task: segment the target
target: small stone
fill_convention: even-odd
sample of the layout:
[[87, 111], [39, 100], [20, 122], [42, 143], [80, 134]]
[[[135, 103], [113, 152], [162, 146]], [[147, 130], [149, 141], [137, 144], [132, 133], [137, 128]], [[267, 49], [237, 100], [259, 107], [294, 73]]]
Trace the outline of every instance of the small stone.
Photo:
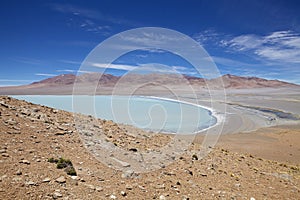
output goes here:
[[30, 161], [26, 160], [21, 160], [21, 163], [29, 165], [30, 163]]
[[14, 177], [12, 180], [15, 182], [19, 182], [22, 181], [22, 177]]
[[51, 180], [51, 179], [47, 177], [48, 178], [43, 179], [42, 182], [50, 182]]
[[2, 153], [2, 156], [5, 157], [9, 157], [9, 154], [7, 153]]
[[7, 152], [6, 149], [1, 149], [0, 151], [1, 155], [2, 153], [6, 153]]
[[60, 126], [57, 126], [58, 129], [63, 131], [67, 131], [68, 129], [64, 127]]
[[127, 185], [124, 187], [128, 190], [132, 190], [133, 188], [133, 186], [131, 185]]
[[32, 186], [30, 185], [35, 185], [35, 182], [31, 181], [27, 181], [29, 182], [25, 182], [25, 185]]
[[22, 171], [19, 169], [16, 173], [16, 175], [22, 175]]
[[86, 185], [89, 189], [94, 190], [95, 190], [95, 186], [91, 185]]
[[135, 148], [130, 148], [129, 151], [135, 152], [139, 151]]
[[133, 170], [126, 170], [126, 172], [125, 170], [121, 176], [123, 178], [129, 178], [133, 176], [134, 172]]
[[118, 198], [114, 195], [110, 195], [110, 199], [116, 199]]
[[85, 182], [85, 179], [84, 178], [80, 178], [81, 183], [82, 182]]
[[58, 192], [54, 192], [53, 195], [53, 199], [61, 198], [63, 195], [62, 194]]
[[119, 193], [123, 196], [126, 196], [128, 194], [124, 191], [122, 191]]
[[159, 200], [166, 200], [166, 197], [164, 195], [160, 195], [159, 198]]
[[35, 112], [39, 112], [41, 110], [38, 108], [33, 108], [33, 110], [31, 111]]
[[61, 183], [65, 183], [66, 181], [65, 177], [63, 176], [62, 176], [58, 178], [57, 177], [56, 182]]
[[115, 158], [112, 158], [117, 162], [123, 167], [130, 167], [130, 164], [128, 163]]
[[65, 135], [65, 132], [63, 131], [59, 131], [61, 132], [56, 132], [55, 135]]
[[190, 200], [188, 199], [190, 198], [185, 195], [183, 195], [182, 198], [182, 200]]
[[99, 192], [104, 190], [103, 189], [103, 188], [99, 186], [96, 186], [95, 190]]
[[198, 160], [198, 156], [195, 154], [192, 155], [192, 160]]
[[3, 101], [2, 102], [1, 100], [0, 105], [6, 108], [9, 108], [9, 105], [7, 104]]
[[159, 189], [165, 189], [165, 185], [163, 183], [162, 185], [158, 185], [154, 188]]
[[10, 119], [5, 122], [9, 124], [10, 125], [14, 125], [18, 123], [13, 119]]
[[142, 190], [146, 190], [145, 187], [139, 185], [138, 188]]
[[255, 198], [253, 197], [251, 197], [250, 200], [255, 200]]

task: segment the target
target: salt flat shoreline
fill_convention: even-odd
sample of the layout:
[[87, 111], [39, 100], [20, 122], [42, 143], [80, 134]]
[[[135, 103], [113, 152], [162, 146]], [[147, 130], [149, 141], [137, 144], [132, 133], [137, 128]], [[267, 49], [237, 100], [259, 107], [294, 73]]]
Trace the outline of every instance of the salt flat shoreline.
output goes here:
[[[287, 155], [286, 151], [279, 152], [275, 156], [271, 147], [276, 146], [281, 149], [290, 149], [290, 143], [282, 143], [283, 139], [276, 138], [272, 133], [281, 130], [286, 133], [288, 138], [292, 138], [296, 144], [300, 145], [300, 138], [296, 138], [300, 133], [300, 124], [299, 120], [289, 120], [277, 118], [271, 114], [258, 111], [254, 109], [247, 109], [242, 106], [252, 106], [278, 110], [300, 116], [300, 93], [299, 89], [289, 89], [283, 88], [274, 89], [266, 88], [264, 89], [255, 89], [233, 90], [227, 91], [227, 104], [226, 113], [222, 113], [222, 106], [223, 102], [216, 99], [214, 112], [218, 115], [224, 117], [222, 122], [220, 119], [218, 124], [198, 133], [195, 138], [197, 142], [202, 142], [204, 137], [208, 130], [217, 129], [221, 130], [220, 135], [220, 139], [216, 145], [221, 144], [234, 151], [254, 153], [252, 154], [259, 155], [265, 158], [291, 162], [294, 163], [299, 163], [300, 157], [300, 149], [291, 148], [292, 156]], [[207, 94], [203, 92], [198, 92], [196, 97], [184, 92], [175, 97], [164, 93], [140, 94], [136, 96], [142, 96], [166, 99], [177, 100], [210, 109], [211, 100]], [[268, 117], [275, 117], [277, 120], [270, 121]], [[261, 130], [265, 130], [263, 138], [260, 134]], [[221, 109], [219, 111], [218, 109], [220, 105]], [[270, 139], [272, 142], [267, 143]], [[260, 145], [259, 149], [255, 148]], [[284, 129], [280, 128], [284, 125]], [[292, 126], [293, 131], [290, 130]]]
[[[205, 134], [210, 129], [214, 128], [221, 130], [220, 134], [229, 134], [254, 131], [264, 127], [268, 127], [282, 125], [287, 125], [298, 124], [300, 120], [288, 120], [277, 117], [269, 113], [260, 112], [254, 109], [247, 109], [243, 106], [253, 106], [268, 109], [275, 109], [300, 116], [300, 109], [299, 102], [300, 90], [296, 88], [274, 88], [276, 89], [268, 88], [260, 88], [258, 89], [243, 89], [227, 90], [226, 102], [218, 101], [218, 99], [214, 99], [214, 109], [211, 108], [212, 101], [209, 97], [208, 93], [204, 91], [196, 91], [197, 96], [193, 95], [191, 98], [190, 94], [182, 91], [177, 92], [178, 96], [167, 95], [165, 92], [155, 92], [155, 90], [150, 93], [143, 92], [134, 96], [138, 96], [173, 101], [179, 101], [201, 107], [211, 111], [213, 115], [217, 118], [217, 123], [196, 133], [201, 134]], [[112, 94], [115, 95], [123, 96], [127, 94], [125, 89], [122, 94]], [[108, 95], [110, 94], [102, 93], [95, 95]], [[226, 112], [224, 112], [224, 105], [226, 105]], [[276, 120], [270, 121], [269, 118], [272, 118]], [[218, 96], [218, 91], [216, 91], [216, 92]], [[238, 104], [242, 105], [238, 106]]]

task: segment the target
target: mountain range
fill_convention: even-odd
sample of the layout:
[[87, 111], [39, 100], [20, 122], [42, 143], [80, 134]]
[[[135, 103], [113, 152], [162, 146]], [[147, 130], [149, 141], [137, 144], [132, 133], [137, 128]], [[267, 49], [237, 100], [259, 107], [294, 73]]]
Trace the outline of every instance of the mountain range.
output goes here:
[[100, 87], [107, 91], [112, 89], [117, 86], [123, 88], [138, 86], [152, 86], [152, 88], [166, 86], [174, 88], [181, 88], [185, 86], [191, 86], [197, 89], [208, 89], [208, 85], [210, 89], [219, 89], [223, 88], [228, 89], [241, 89], [264, 88], [296, 87], [300, 87], [300, 86], [295, 84], [276, 80], [271, 80], [255, 77], [244, 77], [228, 74], [219, 77], [214, 79], [205, 79], [186, 75], [172, 74], [158, 74], [154, 73], [150, 74], [128, 74], [124, 76], [117, 76], [109, 74], [91, 73], [86, 73], [77, 76], [73, 74], [63, 74], [26, 85], [5, 87], [0, 87], [0, 94], [72, 94], [74, 84], [75, 86], [84, 88], [94, 86]]

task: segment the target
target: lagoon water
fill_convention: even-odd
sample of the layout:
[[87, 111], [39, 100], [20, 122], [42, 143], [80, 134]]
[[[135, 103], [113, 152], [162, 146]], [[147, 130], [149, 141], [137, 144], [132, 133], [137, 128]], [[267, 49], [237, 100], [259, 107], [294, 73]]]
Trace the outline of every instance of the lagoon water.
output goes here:
[[72, 112], [85, 114], [94, 116], [101, 119], [112, 120], [118, 123], [129, 124], [147, 130], [172, 133], [190, 134], [193, 133], [198, 132], [211, 126], [216, 123], [216, 119], [208, 109], [192, 104], [166, 99], [162, 99], [150, 97], [132, 96], [72, 96], [36, 95], [29, 95], [27, 96], [12, 96], [15, 98], [26, 101]]

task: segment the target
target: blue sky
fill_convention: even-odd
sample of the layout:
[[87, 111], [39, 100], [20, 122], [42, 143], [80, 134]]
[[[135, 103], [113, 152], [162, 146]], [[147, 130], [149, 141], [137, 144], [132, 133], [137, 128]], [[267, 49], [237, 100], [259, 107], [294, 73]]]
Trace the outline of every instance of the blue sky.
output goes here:
[[[144, 27], [160, 27], [172, 29], [190, 36], [203, 46], [213, 59], [222, 74], [232, 74], [244, 76], [256, 76], [264, 78], [283, 80], [300, 84], [300, 1], [279, 0], [275, 1], [261, 0], [244, 1], [232, 0], [207, 1], [195, 0], [180, 1], [176, 0], [126, 1], [107, 0], [87, 1], [16, 1], [12, 0], [1, 2], [0, 10], [0, 64], [1, 68], [0, 85], [15, 85], [26, 84], [39, 80], [64, 73], [76, 73], [81, 63], [92, 49], [99, 43], [113, 35], [130, 29]], [[132, 66], [148, 63], [158, 63], [174, 67], [182, 73], [194, 75], [188, 64], [183, 60], [169, 53], [153, 52], [142, 52], [138, 51], [117, 60], [115, 65], [106, 72], [120, 75]]]

